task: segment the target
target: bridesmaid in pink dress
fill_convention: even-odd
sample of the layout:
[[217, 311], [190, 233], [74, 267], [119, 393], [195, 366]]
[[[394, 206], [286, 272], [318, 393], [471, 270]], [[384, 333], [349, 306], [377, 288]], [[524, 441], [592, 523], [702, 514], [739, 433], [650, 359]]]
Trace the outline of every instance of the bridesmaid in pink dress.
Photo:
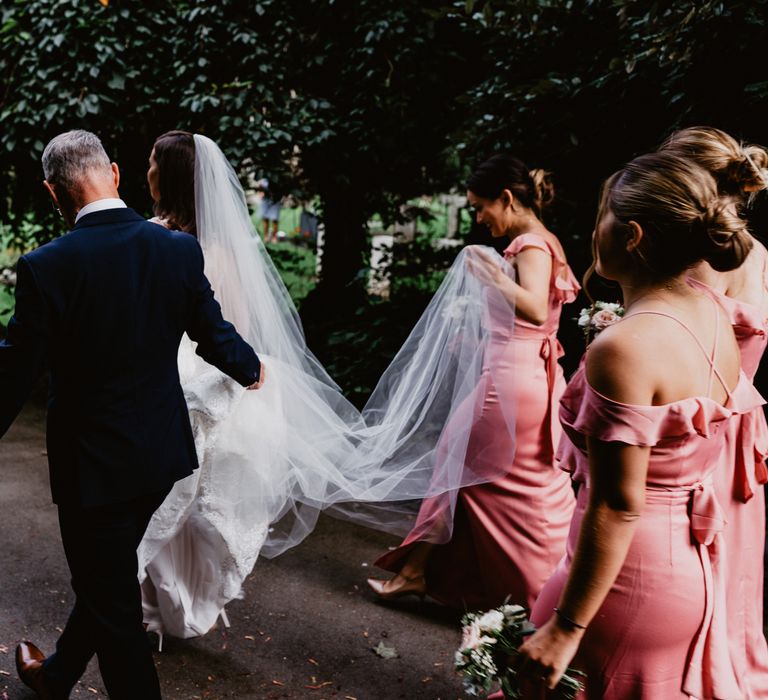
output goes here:
[[[763, 605], [765, 526], [765, 492], [763, 486], [768, 480], [765, 458], [768, 453], [768, 426], [763, 407], [730, 424], [726, 434], [727, 450], [731, 456], [724, 468], [715, 474], [715, 489], [724, 510], [727, 526], [723, 533], [727, 545], [726, 598], [728, 636], [740, 689], [739, 697], [748, 700], [768, 697], [768, 647], [763, 630]], [[720, 273], [704, 262], [691, 271], [692, 283], [714, 294], [728, 312], [740, 347], [743, 370], [752, 381], [768, 342], [768, 251], [756, 240], [746, 262], [736, 270]], [[727, 133], [710, 127], [694, 127], [674, 132], [660, 148], [690, 158], [714, 174], [723, 195], [733, 198], [735, 205], [744, 206], [750, 194], [767, 187], [762, 172], [768, 164], [767, 152], [759, 146], [743, 146]]]
[[[474, 609], [499, 605], [508, 597], [513, 601], [530, 607], [562, 556], [575, 503], [568, 476], [555, 466], [554, 453], [561, 431], [555, 410], [566, 385], [558, 360], [563, 351], [556, 337], [562, 305], [573, 301], [580, 287], [568, 267], [560, 241], [540, 221], [541, 208], [553, 196], [544, 171], [530, 171], [516, 158], [500, 155], [487, 160], [468, 181], [468, 199], [477, 212], [477, 221], [488, 226], [494, 237], [510, 236], [511, 243], [504, 253], [516, 270], [517, 281], [496, 272], [497, 266], [484, 267], [481, 250], [476, 257], [477, 273], [487, 277], [515, 307], [516, 327], [492, 327], [493, 378], [501, 387], [489, 380], [477, 415], [468, 417], [456, 410], [453, 420], [473, 420], [473, 425], [465, 469], [477, 458], [506, 466], [503, 478], [460, 490], [450, 538], [440, 536], [447, 513], [447, 498], [435, 498], [424, 500], [415, 526], [400, 547], [378, 558], [376, 565], [397, 574], [387, 582], [369, 579], [370, 586], [381, 598], [395, 598], [407, 593], [428, 594], [439, 602], [460, 609]], [[504, 412], [511, 408], [515, 413], [515, 434], [510, 436]]]
[[723, 518], [712, 478], [723, 465], [725, 436], [732, 423], [764, 402], [740, 368], [739, 348], [727, 315], [710, 297], [686, 283], [687, 270], [703, 260], [724, 271], [741, 265], [753, 242], [743, 222], [720, 200], [715, 180], [694, 162], [661, 152], [636, 158], [606, 182], [595, 234], [597, 272], [622, 285], [626, 318], [601, 333], [588, 350], [585, 363], [572, 380], [561, 402], [561, 420], [578, 457], [574, 479], [581, 483], [566, 556], [538, 598], [531, 619], [540, 629], [522, 645], [520, 671], [534, 685], [553, 687], [570, 661], [588, 673], [586, 697], [613, 700], [668, 700], [684, 698], [735, 700], [741, 697], [726, 633]]

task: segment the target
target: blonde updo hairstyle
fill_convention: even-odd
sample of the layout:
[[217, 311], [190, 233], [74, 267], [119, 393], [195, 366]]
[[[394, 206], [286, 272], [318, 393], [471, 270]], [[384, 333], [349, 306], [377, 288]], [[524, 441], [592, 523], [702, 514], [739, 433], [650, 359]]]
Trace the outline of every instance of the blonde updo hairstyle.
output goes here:
[[724, 131], [713, 127], [700, 126], [686, 128], [675, 132], [668, 137], [659, 150], [672, 153], [692, 159], [714, 176], [723, 195], [738, 196], [743, 202], [750, 194], [767, 188], [768, 164], [768, 152], [761, 146], [743, 144]]
[[500, 198], [504, 190], [509, 190], [522, 205], [531, 209], [540, 220], [543, 212], [554, 200], [555, 191], [550, 172], [540, 169], [531, 170], [519, 159], [508, 154], [497, 154], [484, 161], [467, 180], [465, 187], [477, 196], [492, 200]]
[[635, 158], [604, 184], [597, 221], [598, 226], [608, 212], [613, 214], [615, 221], [614, 235], [620, 235], [634, 220], [642, 229], [644, 234], [633, 254], [636, 264], [657, 282], [674, 277], [705, 259], [715, 270], [726, 271], [740, 267], [754, 243], [745, 223], [734, 211], [729, 202], [720, 196], [717, 183], [709, 172], [692, 160], [668, 151], [660, 151]]

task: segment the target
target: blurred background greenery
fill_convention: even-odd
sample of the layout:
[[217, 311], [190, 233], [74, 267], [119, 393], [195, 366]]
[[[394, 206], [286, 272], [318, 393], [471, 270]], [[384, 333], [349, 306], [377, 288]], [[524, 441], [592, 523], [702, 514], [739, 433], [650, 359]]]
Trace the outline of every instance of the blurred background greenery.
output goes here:
[[[322, 271], [318, 277], [313, 248], [294, 234], [296, 211], [286, 207], [280, 224], [288, 237], [268, 248], [299, 307], [311, 347], [358, 404], [365, 397], [420, 313], [459, 248], [436, 244], [448, 233], [445, 215], [423, 203], [442, 193], [459, 192], [470, 170], [495, 151], [512, 151], [532, 166], [552, 170], [559, 195], [546, 223], [561, 237], [577, 275], [586, 270], [597, 193], [602, 180], [625, 161], [656, 146], [672, 129], [699, 123], [713, 124], [751, 142], [768, 143], [768, 70], [760, 55], [767, 43], [768, 0], [653, 2], [614, 0], [233, 0], [132, 2], [128, 0], [12, 0], [0, 8], [0, 269], [11, 269], [17, 254], [64, 232], [40, 188], [40, 156], [47, 139], [69, 128], [87, 128], [99, 134], [124, 175], [120, 193], [135, 209], [149, 216], [151, 207], [145, 181], [146, 161], [156, 135], [178, 127], [214, 137], [248, 183], [266, 176], [272, 196], [314, 202], [324, 228]], [[371, 237], [378, 231], [398, 232], [410, 226], [412, 236], [400, 238], [389, 253], [389, 297], [370, 294]], [[581, 337], [566, 308], [561, 329], [570, 368], [579, 360]], [[458, 241], [490, 242], [466, 212], [460, 216]], [[759, 236], [766, 226], [765, 208], [758, 202], [752, 223]], [[0, 286], [0, 322], [8, 319], [8, 287]]]

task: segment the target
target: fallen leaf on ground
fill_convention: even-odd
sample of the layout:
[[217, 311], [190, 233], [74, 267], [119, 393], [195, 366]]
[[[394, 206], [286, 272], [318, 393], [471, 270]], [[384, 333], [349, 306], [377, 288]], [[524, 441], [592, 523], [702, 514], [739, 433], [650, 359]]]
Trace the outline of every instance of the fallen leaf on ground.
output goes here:
[[378, 645], [373, 649], [377, 655], [384, 659], [391, 659], [398, 658], [399, 655], [395, 647], [391, 647], [386, 645], [383, 641], [380, 641]]

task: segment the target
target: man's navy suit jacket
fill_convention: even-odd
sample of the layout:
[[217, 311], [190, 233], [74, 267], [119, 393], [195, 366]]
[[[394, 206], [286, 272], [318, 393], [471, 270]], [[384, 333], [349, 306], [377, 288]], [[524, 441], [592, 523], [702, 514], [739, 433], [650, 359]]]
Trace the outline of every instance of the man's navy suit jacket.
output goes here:
[[20, 258], [17, 270], [16, 306], [5, 341], [0, 344], [0, 437], [4, 434], [17, 415], [47, 362], [50, 368], [47, 445], [53, 501], [88, 508], [113, 504], [165, 490], [198, 467], [193, 437], [177, 368], [177, 351], [184, 332], [197, 343], [197, 354], [246, 387], [260, 378], [260, 362], [252, 349], [223, 318], [203, 269], [203, 252], [193, 235], [169, 230], [147, 221], [130, 209], [110, 209], [85, 215], [68, 234]]

